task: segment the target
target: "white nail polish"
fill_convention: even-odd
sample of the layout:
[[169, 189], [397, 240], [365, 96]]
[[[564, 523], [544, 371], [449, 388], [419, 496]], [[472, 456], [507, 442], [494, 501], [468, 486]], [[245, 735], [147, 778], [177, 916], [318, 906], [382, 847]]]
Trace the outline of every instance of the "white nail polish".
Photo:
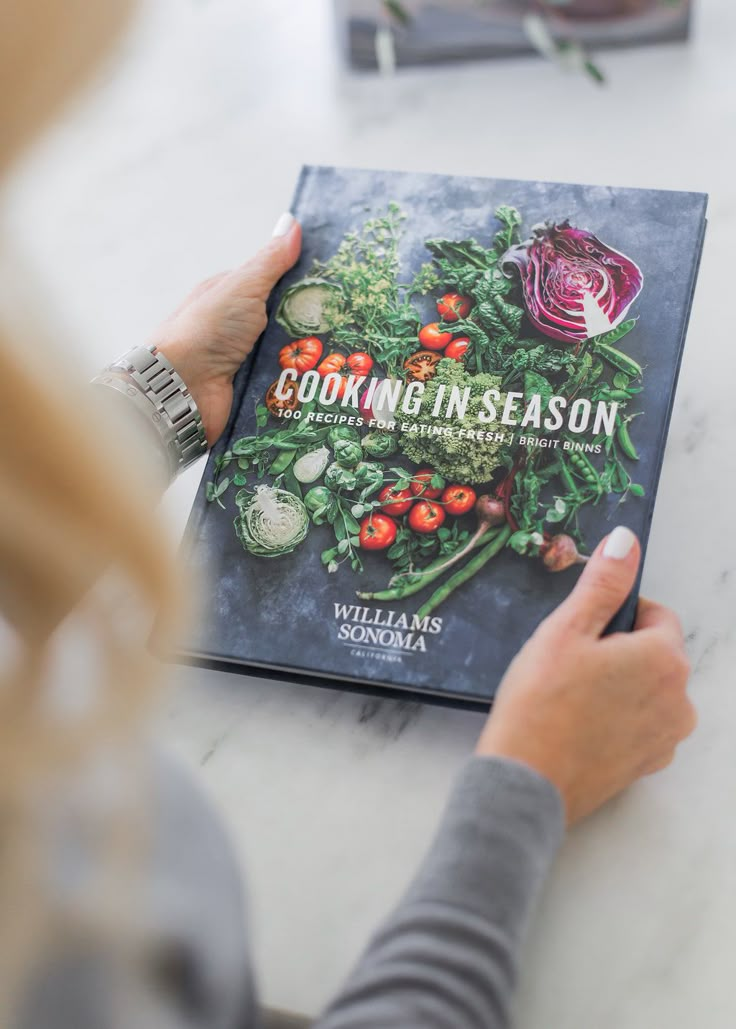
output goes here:
[[285, 235], [288, 233], [295, 221], [294, 216], [289, 212], [284, 212], [277, 221], [272, 234], [272, 237], [280, 237]]
[[636, 536], [630, 529], [624, 526], [617, 526], [608, 537], [604, 546], [603, 553], [604, 557], [620, 560], [626, 558], [631, 551], [636, 541]]

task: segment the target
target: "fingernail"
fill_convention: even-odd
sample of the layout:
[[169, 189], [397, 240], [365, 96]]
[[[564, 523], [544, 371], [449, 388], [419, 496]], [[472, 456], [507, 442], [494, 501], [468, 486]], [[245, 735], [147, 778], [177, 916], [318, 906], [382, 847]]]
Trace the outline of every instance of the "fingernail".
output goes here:
[[294, 216], [289, 212], [284, 212], [277, 221], [272, 233], [272, 237], [280, 237], [285, 235], [288, 233], [295, 221]]
[[636, 541], [636, 536], [630, 529], [624, 526], [617, 526], [608, 537], [604, 546], [603, 553], [604, 557], [620, 560], [626, 558], [631, 551]]

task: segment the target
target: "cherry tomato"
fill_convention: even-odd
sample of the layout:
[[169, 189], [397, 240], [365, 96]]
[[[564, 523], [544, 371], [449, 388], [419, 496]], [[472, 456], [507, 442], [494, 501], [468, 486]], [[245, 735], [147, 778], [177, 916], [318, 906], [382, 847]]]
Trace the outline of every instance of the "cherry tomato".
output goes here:
[[437, 487], [433, 487], [429, 484], [436, 473], [431, 468], [422, 468], [413, 475], [414, 481], [411, 482], [410, 487], [411, 493], [415, 496], [421, 496], [426, 499], [431, 500], [438, 498], [442, 495], [443, 486]]
[[442, 354], [428, 350], [420, 350], [408, 358], [404, 363], [407, 381], [416, 381], [425, 382], [432, 378], [436, 372], [437, 365], [442, 358]]
[[426, 348], [433, 351], [443, 350], [452, 339], [452, 333], [440, 331], [438, 323], [434, 322], [424, 326], [419, 332], [418, 337], [420, 343]]
[[290, 368], [296, 369], [299, 374], [313, 369], [319, 363], [323, 350], [323, 345], [317, 337], [307, 337], [295, 340], [282, 348], [279, 354], [279, 363], [283, 369]]
[[373, 366], [373, 359], [367, 353], [361, 352], [357, 352], [350, 355], [347, 360], [347, 365], [351, 372], [358, 376], [368, 374]]
[[451, 485], [446, 488], [442, 494], [441, 501], [446, 512], [452, 515], [457, 516], [463, 515], [469, 512], [474, 506], [478, 497], [475, 492], [471, 487], [458, 485]]
[[370, 550], [384, 550], [393, 544], [397, 535], [397, 526], [393, 519], [379, 513], [373, 513], [362, 520], [360, 527], [359, 538], [361, 547]]
[[379, 492], [378, 498], [382, 505], [380, 510], [389, 515], [396, 516], [400, 516], [406, 513], [411, 507], [414, 502], [415, 498], [410, 489], [398, 490], [393, 486], [388, 485]]
[[417, 533], [431, 533], [437, 530], [445, 520], [445, 512], [442, 507], [431, 501], [419, 500], [413, 507], [408, 516], [408, 525]]
[[437, 303], [437, 308], [439, 316], [446, 322], [454, 322], [462, 318], [466, 318], [472, 306], [472, 302], [471, 298], [454, 293], [446, 293]]
[[471, 343], [468, 337], [458, 337], [451, 342], [444, 351], [444, 357], [451, 358], [457, 361], [462, 361], [465, 353]]
[[323, 359], [317, 366], [317, 371], [320, 376], [323, 377], [330, 373], [339, 372], [344, 366], [346, 362], [346, 358], [342, 354], [336, 353], [332, 353]]
[[282, 385], [281, 393], [288, 395], [283, 399], [276, 396], [276, 390], [278, 386], [278, 379], [271, 384], [266, 393], [265, 398], [265, 404], [270, 413], [278, 417], [282, 412], [287, 410], [292, 411], [298, 407], [298, 386], [296, 382], [291, 380]]

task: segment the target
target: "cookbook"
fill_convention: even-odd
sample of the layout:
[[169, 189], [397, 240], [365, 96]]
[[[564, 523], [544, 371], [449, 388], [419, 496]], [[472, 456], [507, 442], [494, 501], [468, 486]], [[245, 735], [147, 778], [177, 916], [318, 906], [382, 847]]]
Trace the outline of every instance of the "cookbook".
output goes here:
[[[400, 67], [441, 62], [501, 57], [534, 51], [545, 47], [547, 37], [556, 41], [562, 58], [574, 48], [618, 47], [686, 40], [688, 36], [693, 5], [690, 0], [569, 0], [541, 5], [534, 0], [385, 0], [335, 0], [334, 7], [340, 43], [350, 65], [361, 70], [380, 68], [389, 60]], [[544, 42], [539, 44], [537, 24], [544, 24]]]
[[[236, 378], [234, 406], [227, 429], [209, 457], [187, 531], [187, 554], [205, 589], [198, 627], [181, 648], [185, 659], [310, 683], [488, 704], [517, 649], [574, 586], [587, 555], [619, 523], [631, 527], [646, 547], [705, 229], [705, 194], [308, 166], [300, 174], [291, 209], [303, 228], [303, 255], [273, 293], [267, 329]], [[636, 589], [608, 628], [630, 630], [637, 600]]]

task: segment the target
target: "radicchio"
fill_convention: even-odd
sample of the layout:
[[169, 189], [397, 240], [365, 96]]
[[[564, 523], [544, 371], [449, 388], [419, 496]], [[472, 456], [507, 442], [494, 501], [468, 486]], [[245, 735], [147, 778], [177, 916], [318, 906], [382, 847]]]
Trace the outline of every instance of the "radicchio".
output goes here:
[[609, 330], [622, 321], [642, 288], [643, 276], [639, 267], [629, 258], [605, 244], [589, 232], [572, 227], [567, 220], [560, 224], [546, 223], [534, 227], [530, 239], [509, 249], [502, 258], [502, 265], [507, 275], [514, 266], [519, 271], [527, 314], [534, 325], [544, 334], [562, 341], [576, 344]]

